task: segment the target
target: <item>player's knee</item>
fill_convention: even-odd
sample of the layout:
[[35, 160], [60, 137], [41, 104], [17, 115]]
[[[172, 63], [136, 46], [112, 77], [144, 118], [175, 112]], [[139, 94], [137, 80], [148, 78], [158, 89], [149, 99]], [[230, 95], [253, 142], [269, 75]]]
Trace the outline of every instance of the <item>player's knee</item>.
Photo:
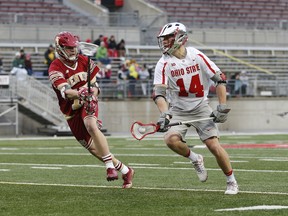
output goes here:
[[96, 132], [98, 129], [97, 123], [96, 125], [93, 121], [93, 123], [89, 122], [85, 124], [85, 126], [87, 130], [90, 135], [96, 133]]
[[222, 146], [221, 148], [221, 145], [219, 143], [218, 138], [216, 137], [212, 137], [204, 141], [207, 147], [210, 151], [212, 154], [216, 156], [220, 154]]
[[181, 141], [181, 138], [179, 134], [171, 133], [169, 133], [169, 132], [165, 135], [164, 140], [166, 144], [169, 148], [174, 146], [174, 145], [180, 141]]

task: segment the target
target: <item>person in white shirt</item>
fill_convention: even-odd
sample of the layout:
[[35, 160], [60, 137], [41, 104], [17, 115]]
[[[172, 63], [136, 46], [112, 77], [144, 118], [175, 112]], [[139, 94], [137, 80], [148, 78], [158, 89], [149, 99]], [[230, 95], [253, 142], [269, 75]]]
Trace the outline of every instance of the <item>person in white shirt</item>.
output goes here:
[[[193, 123], [192, 125], [196, 130], [201, 140], [215, 157], [218, 164], [227, 178], [227, 186], [225, 194], [238, 194], [238, 185], [234, 175], [228, 154], [219, 143], [219, 131], [216, 123], [222, 123], [226, 121], [230, 110], [226, 103], [226, 77], [216, 65], [203, 53], [197, 49], [192, 47], [186, 47], [185, 45], [188, 39], [186, 28], [182, 23], [175, 22], [164, 25], [157, 37], [159, 47], [163, 54], [156, 65], [154, 75], [154, 86], [153, 99], [160, 112], [160, 116], [157, 123], [160, 127], [159, 132], [165, 132], [164, 139], [167, 146], [176, 153], [191, 160], [200, 181], [205, 182], [208, 177], [204, 164], [203, 156], [192, 152], [186, 143], [185, 138], [189, 125], [183, 125], [168, 127], [168, 123], [198, 119], [211, 116], [213, 119]], [[212, 111], [207, 97], [211, 81], [215, 83], [216, 89], [216, 93], [219, 103], [216, 110]]]
[[146, 64], [145, 64], [139, 69], [138, 73], [141, 84], [142, 92], [145, 97], [147, 94], [147, 90], [149, 77], [150, 75], [147, 68]]

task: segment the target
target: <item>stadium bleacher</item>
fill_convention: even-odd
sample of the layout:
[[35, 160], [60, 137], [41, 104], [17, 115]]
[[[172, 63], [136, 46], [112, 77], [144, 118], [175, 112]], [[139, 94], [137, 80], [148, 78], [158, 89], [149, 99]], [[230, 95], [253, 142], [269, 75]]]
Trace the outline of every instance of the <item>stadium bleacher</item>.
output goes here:
[[72, 8], [65, 6], [62, 1], [54, 0], [39, 1], [25, 0], [26, 1], [18, 0], [0, 0], [0, 22], [3, 24], [15, 23], [20, 24], [38, 24], [61, 25], [65, 24], [82, 25], [87, 25], [93, 22], [89, 17], [75, 12]]
[[153, 4], [161, 8], [167, 12], [169, 21], [178, 20], [189, 26], [205, 28], [234, 28], [267, 29], [271, 29], [286, 28], [286, 26], [282, 26], [282, 20], [288, 20], [288, 2], [279, 0], [254, 0], [250, 1], [244, 0], [237, 1], [229, 0], [159, 0], [148, 0]]

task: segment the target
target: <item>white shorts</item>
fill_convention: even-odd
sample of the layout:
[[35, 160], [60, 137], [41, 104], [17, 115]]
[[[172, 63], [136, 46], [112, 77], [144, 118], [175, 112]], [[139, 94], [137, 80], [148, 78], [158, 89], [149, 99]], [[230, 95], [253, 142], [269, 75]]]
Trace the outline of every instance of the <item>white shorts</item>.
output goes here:
[[[211, 137], [218, 137], [219, 139], [219, 131], [217, 125], [212, 121], [214, 120], [203, 120], [205, 121], [194, 122], [191, 127], [188, 127], [184, 125], [174, 126], [173, 126], [165, 133], [175, 132], [181, 135], [183, 141], [186, 142], [185, 139], [186, 134], [189, 128], [190, 129], [195, 129], [199, 136], [202, 141], [203, 141]], [[191, 111], [173, 111], [172, 107], [171, 112], [173, 116], [169, 123], [172, 123], [182, 121], [197, 120], [195, 119], [205, 118], [209, 117], [212, 112], [212, 110], [208, 103], [202, 103], [195, 109]]]

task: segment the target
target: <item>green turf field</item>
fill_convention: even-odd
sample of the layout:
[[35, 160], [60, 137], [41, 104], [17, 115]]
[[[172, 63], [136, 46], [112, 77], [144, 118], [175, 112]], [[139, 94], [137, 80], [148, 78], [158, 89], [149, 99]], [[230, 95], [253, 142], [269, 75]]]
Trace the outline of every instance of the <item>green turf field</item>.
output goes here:
[[233, 196], [224, 195], [226, 179], [218, 167], [214, 158], [198, 139], [189, 139], [188, 144], [195, 145], [192, 150], [203, 155], [208, 173], [208, 181], [204, 183], [199, 182], [195, 172], [188, 160], [176, 155], [165, 146], [162, 140], [148, 139], [137, 141], [130, 138], [108, 138], [112, 152], [122, 161], [135, 169], [134, 188], [125, 190], [121, 189], [122, 179], [112, 182], [106, 182], [104, 166], [77, 143], [74, 139], [21, 140], [0, 140], [0, 215], [23, 216], [38, 216], [47, 215], [51, 216], [114, 215], [132, 216], [145, 215], [151, 216], [184, 215], [200, 216], [217, 215], [225, 216], [236, 215], [259, 215], [263, 216], [280, 215], [288, 215], [288, 134], [286, 135], [246, 135], [222, 136], [221, 143], [227, 148], [240, 188], [240, 194]]

